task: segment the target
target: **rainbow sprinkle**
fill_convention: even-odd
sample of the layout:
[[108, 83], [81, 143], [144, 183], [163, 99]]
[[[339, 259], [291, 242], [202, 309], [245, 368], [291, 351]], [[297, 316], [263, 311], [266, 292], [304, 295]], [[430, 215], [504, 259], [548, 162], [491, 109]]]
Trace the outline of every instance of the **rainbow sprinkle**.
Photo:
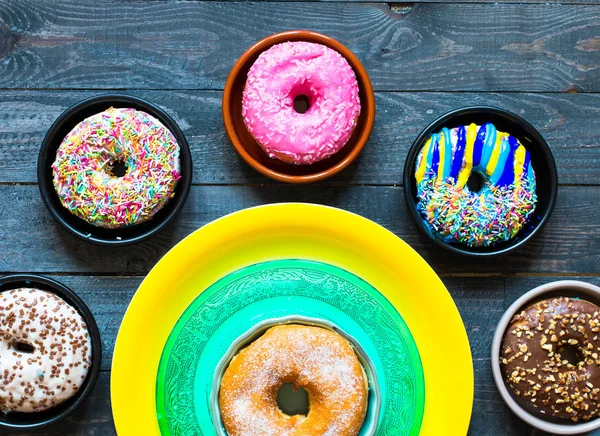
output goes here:
[[[52, 166], [54, 186], [63, 206], [77, 216], [98, 227], [117, 228], [140, 223], [151, 218], [173, 197], [175, 187], [180, 176], [179, 146], [174, 136], [159, 120], [144, 112], [129, 108], [112, 108], [87, 118], [77, 125], [65, 138], [58, 149], [56, 159]], [[128, 170], [123, 177], [117, 177], [112, 174], [114, 162], [123, 162]]]
[[[514, 238], [524, 226], [535, 209], [537, 202], [535, 174], [531, 165], [529, 153], [517, 139], [506, 133], [497, 131], [493, 125], [488, 123], [481, 126], [472, 125], [443, 130], [431, 136], [419, 154], [416, 165], [417, 193], [418, 200], [417, 207], [427, 227], [447, 242], [458, 242], [471, 247], [486, 247]], [[466, 183], [471, 172], [478, 172], [484, 178], [484, 185], [480, 191], [472, 193]]]
[[490, 246], [497, 242], [509, 240], [516, 236], [534, 210], [537, 200], [535, 192], [535, 181], [525, 180], [518, 188], [513, 185], [506, 187], [489, 186], [489, 193], [481, 195], [474, 195], [462, 189], [451, 183], [428, 180], [419, 186], [419, 201], [417, 207], [421, 214], [433, 230], [441, 235], [448, 242], [457, 241], [472, 247]]

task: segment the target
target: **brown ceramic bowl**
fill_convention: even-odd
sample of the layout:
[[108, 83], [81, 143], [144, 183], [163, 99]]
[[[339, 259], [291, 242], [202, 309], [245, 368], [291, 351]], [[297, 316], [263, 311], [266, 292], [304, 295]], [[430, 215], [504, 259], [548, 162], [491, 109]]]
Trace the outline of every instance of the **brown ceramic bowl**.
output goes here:
[[[375, 120], [375, 100], [371, 82], [365, 69], [359, 60], [349, 49], [339, 42], [327, 36], [310, 31], [298, 30], [275, 34], [263, 39], [248, 49], [236, 63], [231, 71], [226, 83], [223, 96], [222, 111], [225, 128], [228, 136], [238, 154], [252, 167], [259, 172], [273, 179], [290, 183], [307, 183], [319, 181], [332, 176], [347, 167], [359, 154], [369, 138]], [[348, 62], [354, 71], [358, 82], [361, 111], [355, 130], [347, 143], [340, 151], [328, 158], [310, 165], [296, 165], [270, 158], [263, 150], [246, 128], [242, 114], [242, 96], [248, 71], [260, 54], [272, 46], [286, 41], [304, 41], [322, 44], [339, 52]]]

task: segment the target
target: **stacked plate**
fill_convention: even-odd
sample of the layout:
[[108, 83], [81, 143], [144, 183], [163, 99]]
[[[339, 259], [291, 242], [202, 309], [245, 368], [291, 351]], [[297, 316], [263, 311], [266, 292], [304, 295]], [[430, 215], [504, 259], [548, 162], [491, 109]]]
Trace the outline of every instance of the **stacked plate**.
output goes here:
[[413, 435], [438, 435], [452, 427], [457, 433], [467, 433], [473, 396], [473, 372], [467, 335], [455, 305], [440, 280], [420, 256], [393, 234], [369, 220], [338, 209], [306, 204], [279, 204], [245, 210], [222, 218], [195, 232], [172, 249], [151, 271], [132, 300], [121, 327], [115, 350], [111, 383], [113, 412], [118, 435], [215, 435], [220, 433], [220, 419], [211, 412], [211, 395], [218, 384], [218, 365], [238, 338], [267, 320], [296, 316], [322, 320], [351, 336], [372, 362], [378, 383], [381, 407], [375, 407], [372, 385], [368, 412], [361, 434]]

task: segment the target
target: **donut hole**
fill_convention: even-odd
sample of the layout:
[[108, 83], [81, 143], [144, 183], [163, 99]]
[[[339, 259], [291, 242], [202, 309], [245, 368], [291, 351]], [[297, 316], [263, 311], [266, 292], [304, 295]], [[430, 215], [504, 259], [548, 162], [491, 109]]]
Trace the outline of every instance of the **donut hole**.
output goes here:
[[35, 351], [35, 347], [30, 344], [23, 342], [15, 342], [13, 345], [14, 349], [19, 352], [22, 353], [30, 354], [34, 352]]
[[310, 106], [310, 99], [307, 95], [303, 94], [299, 94], [294, 98], [293, 103], [294, 110], [298, 113], [303, 114], [307, 112], [309, 110]]
[[476, 193], [481, 191], [485, 184], [487, 179], [481, 172], [477, 171], [472, 171], [467, 181], [467, 186], [470, 191]]
[[304, 388], [300, 387], [296, 389], [293, 383], [286, 382], [281, 386], [277, 394], [277, 404], [280, 410], [288, 416], [301, 415], [307, 415], [309, 411], [309, 407], [308, 394]]
[[109, 171], [111, 175], [112, 175], [119, 178], [124, 177], [127, 172], [128, 168], [126, 164], [123, 160], [117, 160], [112, 162], [111, 162]]
[[560, 358], [564, 363], [565, 359], [569, 365], [577, 366], [584, 358], [579, 347], [566, 344], [558, 347], [557, 353], [560, 354]]

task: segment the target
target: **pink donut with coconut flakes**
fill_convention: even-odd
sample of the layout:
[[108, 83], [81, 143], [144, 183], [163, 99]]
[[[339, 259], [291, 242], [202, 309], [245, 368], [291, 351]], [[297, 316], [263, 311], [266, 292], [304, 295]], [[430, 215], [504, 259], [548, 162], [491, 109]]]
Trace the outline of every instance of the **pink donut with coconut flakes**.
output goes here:
[[[270, 157], [294, 164], [312, 164], [335, 154], [347, 143], [356, 125], [360, 112], [359, 88], [355, 74], [345, 58], [339, 52], [320, 44], [305, 42], [286, 42], [275, 45], [261, 54], [249, 70], [243, 94], [242, 112], [247, 129]], [[299, 96], [305, 96], [308, 102], [308, 110], [302, 114], [294, 109], [294, 100]]]

